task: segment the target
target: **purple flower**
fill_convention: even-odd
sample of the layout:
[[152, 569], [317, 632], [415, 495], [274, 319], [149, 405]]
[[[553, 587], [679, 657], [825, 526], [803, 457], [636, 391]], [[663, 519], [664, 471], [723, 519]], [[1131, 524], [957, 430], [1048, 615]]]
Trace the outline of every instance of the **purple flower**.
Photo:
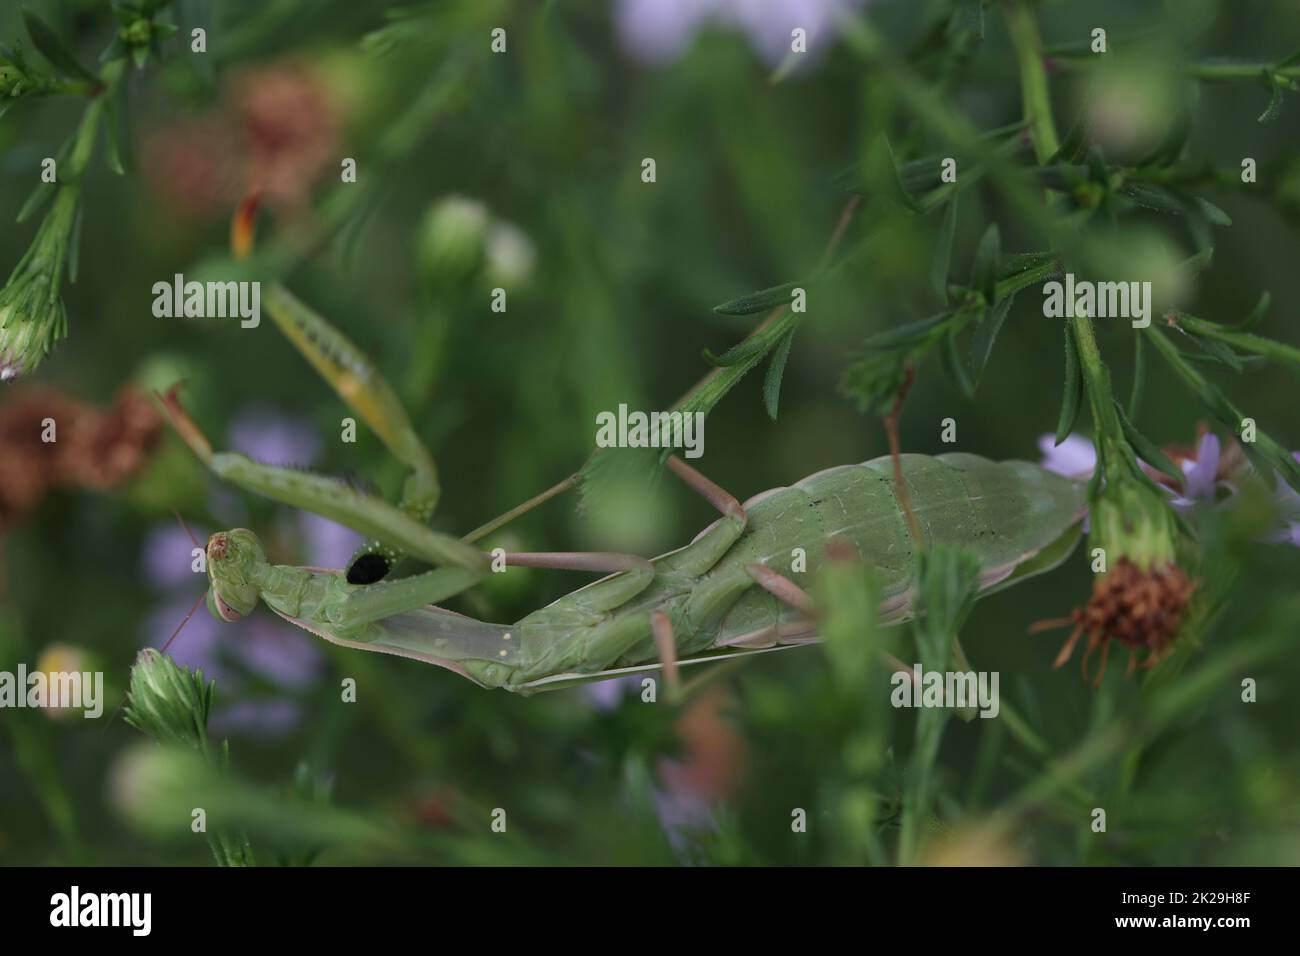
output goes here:
[[680, 58], [700, 30], [711, 24], [736, 29], [746, 35], [752, 47], [772, 66], [781, 63], [792, 50], [792, 31], [799, 27], [805, 31], [808, 55], [814, 56], [823, 49], [835, 32], [837, 17], [864, 4], [866, 0], [617, 0], [614, 13], [615, 27], [623, 46], [637, 58], [655, 64], [667, 63]]
[[298, 628], [266, 615], [257, 615], [241, 623], [242, 630], [231, 643], [232, 651], [250, 671], [278, 686], [287, 689], [302, 689], [310, 686], [319, 678], [322, 667], [322, 658], [314, 638]]
[[1097, 456], [1093, 444], [1087, 439], [1077, 435], [1070, 435], [1059, 445], [1055, 444], [1053, 435], [1045, 434], [1038, 439], [1038, 446], [1043, 455], [1042, 468], [1073, 478], [1089, 478], [1097, 466]]
[[594, 709], [605, 712], [617, 709], [626, 693], [636, 693], [640, 688], [640, 677], [634, 674], [582, 686], [583, 694]]
[[[192, 570], [194, 543], [184, 529], [174, 522], [156, 524], [146, 535], [141, 556], [145, 579], [158, 589], [164, 590], [199, 581], [204, 581], [204, 577]], [[201, 546], [207, 537], [207, 531], [197, 527], [191, 529]]]
[[[1227, 477], [1219, 476], [1223, 466], [1222, 446], [1218, 436], [1206, 431], [1201, 437], [1192, 456], [1175, 456], [1184, 477], [1181, 489], [1172, 488], [1160, 480], [1159, 485], [1170, 497], [1170, 506], [1185, 516], [1197, 508], [1217, 506], [1221, 490], [1230, 498], [1240, 490], [1238, 477], [1249, 470], [1244, 465], [1242, 474], [1231, 468]], [[1053, 435], [1041, 435], [1037, 444], [1043, 454], [1042, 467], [1073, 478], [1089, 478], [1096, 467], [1096, 452], [1091, 442], [1079, 436], [1070, 435], [1060, 446], [1054, 446]], [[1300, 494], [1288, 485], [1280, 474], [1275, 473], [1274, 502], [1280, 513], [1282, 526], [1264, 540], [1300, 546]], [[1144, 462], [1138, 462], [1155, 479], [1157, 472]], [[1293, 457], [1300, 462], [1300, 452], [1293, 452]]]
[[[1287, 484], [1280, 474], [1275, 473], [1275, 503], [1279, 509], [1281, 521], [1285, 527], [1279, 529], [1270, 539], [1276, 542], [1289, 544], [1300, 547], [1300, 493]], [[1300, 452], [1292, 452], [1293, 458], [1300, 462]]]
[[304, 541], [309, 563], [317, 567], [332, 568], [344, 567], [363, 540], [361, 535], [337, 523], [313, 513], [304, 511], [300, 513], [299, 524]]
[[1186, 513], [1198, 505], [1214, 505], [1219, 488], [1223, 487], [1234, 493], [1236, 489], [1229, 483], [1218, 479], [1221, 457], [1221, 443], [1215, 434], [1207, 432], [1201, 437], [1193, 457], [1182, 459], [1179, 463], [1184, 476], [1182, 493], [1168, 489], [1173, 497], [1171, 503], [1176, 510]]
[[666, 784], [666, 788], [651, 787], [651, 797], [661, 827], [675, 851], [681, 853], [688, 847], [690, 840], [690, 831], [714, 830], [718, 827], [712, 808], [712, 801], [689, 784], [689, 774], [686, 767], [679, 762], [668, 758], [661, 758], [659, 762], [659, 774]]
[[247, 455], [255, 460], [272, 464], [310, 465], [321, 451], [321, 440], [318, 430], [305, 420], [280, 414], [261, 407], [252, 407], [243, 411], [232, 426], [228, 435], [230, 447]]
[[282, 737], [294, 731], [302, 716], [303, 708], [296, 700], [280, 698], [251, 698], [237, 701], [214, 712], [210, 720], [210, 732], [217, 737], [243, 735], [268, 738]]
[[696, 32], [711, 16], [717, 4], [716, 0], [619, 0], [614, 14], [616, 29], [625, 48], [641, 59], [653, 63], [668, 63], [680, 57], [692, 41]]

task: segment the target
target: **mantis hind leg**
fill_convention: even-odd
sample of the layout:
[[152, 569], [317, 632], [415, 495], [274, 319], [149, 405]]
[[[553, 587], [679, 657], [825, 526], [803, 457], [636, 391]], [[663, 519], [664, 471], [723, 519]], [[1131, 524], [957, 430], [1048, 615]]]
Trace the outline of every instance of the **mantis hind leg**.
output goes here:
[[673, 572], [692, 577], [699, 577], [715, 566], [738, 539], [744, 534], [749, 518], [737, 499], [675, 455], [668, 459], [668, 466], [687, 486], [696, 491], [722, 513], [722, 517], [703, 532], [685, 548], [665, 558], [662, 562], [665, 572]]

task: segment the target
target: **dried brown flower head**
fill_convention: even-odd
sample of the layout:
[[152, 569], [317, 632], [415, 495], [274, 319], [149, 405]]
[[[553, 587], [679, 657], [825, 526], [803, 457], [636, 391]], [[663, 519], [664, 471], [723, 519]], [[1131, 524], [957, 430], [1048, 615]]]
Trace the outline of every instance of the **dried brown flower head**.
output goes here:
[[[162, 422], [151, 404], [133, 387], [123, 387], [110, 409], [100, 409], [52, 387], [33, 387], [9, 391], [0, 407], [0, 533], [39, 504], [53, 486], [107, 489], [119, 484], [138, 469], [158, 442]], [[54, 421], [56, 441], [43, 441], [46, 419]]]
[[[1122, 556], [1110, 571], [1096, 579], [1091, 597], [1085, 605], [1074, 609], [1069, 618], [1039, 622], [1030, 629], [1035, 632], [1073, 625], [1073, 629], [1052, 666], [1060, 668], [1071, 657], [1079, 640], [1086, 634], [1088, 641], [1082, 664], [1085, 681], [1088, 675], [1088, 661], [1094, 651], [1101, 649], [1101, 663], [1094, 685], [1100, 685], [1106, 666], [1111, 641], [1117, 641], [1129, 651], [1128, 675], [1138, 666], [1145, 668], [1153, 666], [1168, 655], [1197, 585], [1180, 566], [1172, 563], [1146, 570]], [[1138, 653], [1147, 652], [1139, 662]]]

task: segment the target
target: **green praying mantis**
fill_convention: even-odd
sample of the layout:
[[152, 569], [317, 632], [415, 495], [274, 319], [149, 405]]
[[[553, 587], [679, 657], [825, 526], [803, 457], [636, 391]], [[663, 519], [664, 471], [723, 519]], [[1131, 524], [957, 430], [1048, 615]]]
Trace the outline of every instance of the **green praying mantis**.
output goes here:
[[[508, 625], [483, 622], [436, 606], [493, 574], [493, 557], [473, 546], [477, 534], [458, 539], [427, 526], [440, 494], [436, 468], [395, 394], [364, 354], [328, 322], [277, 283], [266, 298], [266, 309], [286, 336], [410, 471], [397, 506], [326, 476], [263, 464], [235, 452], [215, 452], [173, 389], [162, 400], [177, 432], [216, 476], [254, 493], [318, 513], [365, 535], [367, 540], [343, 570], [270, 564], [255, 533], [242, 528], [211, 535], [206, 548], [208, 610], [221, 621], [234, 622], [254, 611], [259, 599], [285, 620], [335, 644], [434, 663], [486, 687], [527, 693], [662, 667], [675, 678], [677, 665], [787, 648], [818, 640], [816, 608], [796, 579], [817, 574], [829, 544], [848, 545], [875, 569], [882, 582], [881, 622], [890, 625], [911, 617], [917, 549], [912, 520], [930, 542], [963, 544], [981, 557], [980, 594], [1056, 567], [1079, 539], [1086, 495], [1082, 484], [1023, 461], [995, 462], [970, 454], [900, 455], [895, 476], [890, 457], [823, 470], [792, 485], [764, 492], [742, 503], [675, 455], [667, 459], [668, 469], [717, 508], [721, 516], [685, 547], [652, 559], [617, 553], [502, 553], [498, 565], [603, 572], [607, 575]], [[407, 555], [433, 568], [398, 580], [388, 578], [393, 565]], [[559, 491], [552, 489], [503, 517], [510, 520]]]

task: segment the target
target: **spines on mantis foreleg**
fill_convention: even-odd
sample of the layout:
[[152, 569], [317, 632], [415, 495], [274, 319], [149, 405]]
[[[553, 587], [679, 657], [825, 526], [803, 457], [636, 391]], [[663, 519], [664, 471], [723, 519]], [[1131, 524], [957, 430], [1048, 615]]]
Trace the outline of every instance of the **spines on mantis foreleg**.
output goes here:
[[335, 390], [379, 436], [392, 453], [412, 469], [412, 477], [404, 491], [404, 508], [419, 520], [427, 520], [436, 504], [439, 491], [436, 468], [430, 455], [416, 433], [399, 399], [365, 354], [326, 320], [295, 297], [283, 285], [275, 284], [266, 298], [267, 311], [280, 329]]
[[[267, 310], [277, 326], [349, 406], [377, 433], [386, 446], [412, 470], [403, 487], [400, 508], [417, 523], [426, 524], [434, 512], [440, 491], [436, 468], [430, 454], [416, 433], [399, 399], [365, 354], [340, 331], [278, 284], [272, 286], [266, 302]], [[374, 583], [384, 578], [404, 553], [392, 541], [376, 538], [365, 543], [352, 557], [347, 570], [348, 582], [356, 584]]]

